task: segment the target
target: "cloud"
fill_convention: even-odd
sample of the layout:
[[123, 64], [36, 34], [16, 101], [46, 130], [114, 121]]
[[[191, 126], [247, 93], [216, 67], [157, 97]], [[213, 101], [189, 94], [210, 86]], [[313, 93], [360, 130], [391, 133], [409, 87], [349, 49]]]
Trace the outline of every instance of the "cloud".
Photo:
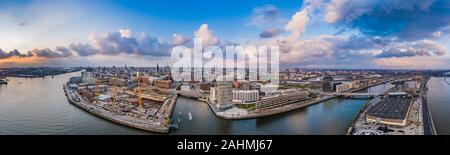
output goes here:
[[80, 56], [84, 57], [94, 55], [100, 52], [95, 49], [91, 44], [83, 43], [73, 43], [69, 45], [69, 48], [76, 53], [77, 53], [78, 56]]
[[189, 42], [190, 40], [191, 42], [191, 39], [187, 37], [181, 35], [175, 34], [174, 33], [170, 42], [171, 45], [174, 46], [183, 45]]
[[208, 24], [202, 24], [198, 30], [194, 32], [194, 36], [197, 38], [203, 39], [202, 40], [203, 46], [218, 45], [220, 42], [218, 38], [218, 37], [215, 36], [212, 30], [209, 29]]
[[280, 17], [280, 13], [278, 8], [276, 6], [272, 5], [265, 5], [263, 6], [254, 8], [253, 11], [252, 16], [250, 20], [247, 24], [248, 25], [262, 26], [270, 24], [268, 25], [271, 25], [280, 23], [283, 21]]
[[378, 58], [382, 58], [401, 57], [405, 57], [426, 56], [440, 56], [444, 55], [447, 51], [446, 47], [436, 42], [428, 40], [422, 40], [422, 41], [410, 43], [409, 42], [396, 45], [392, 46], [385, 50], [381, 53], [376, 56]]
[[337, 25], [340, 27], [357, 29], [362, 33], [369, 36], [373, 36], [396, 37], [400, 39], [412, 41], [419, 40], [433, 36], [433, 33], [446, 28], [450, 23], [450, 11], [448, 8], [450, 1], [442, 0], [388, 0], [390, 1], [380, 0], [363, 1], [357, 0], [333, 0], [325, 5], [324, 14], [324, 20], [328, 23]]
[[138, 43], [136, 39], [137, 38], [132, 37], [133, 34], [132, 34], [131, 30], [125, 29], [121, 30], [103, 33], [102, 35], [98, 35], [94, 33], [92, 33], [89, 37], [90, 40], [93, 47], [97, 48], [101, 53], [101, 54], [110, 55], [117, 55], [121, 53], [137, 53], [138, 47]]
[[259, 36], [261, 38], [271, 38], [277, 36], [285, 31], [281, 30], [283, 29], [274, 28], [270, 28], [268, 29], [262, 30], [264, 31], [260, 33]]
[[305, 32], [306, 28], [307, 25], [310, 19], [308, 15], [309, 11], [309, 9], [307, 8], [305, 8], [300, 11], [296, 13], [288, 23], [286, 26], [286, 30], [290, 31], [291, 33], [291, 35], [287, 38], [292, 39], [296, 39], [302, 35]]
[[143, 33], [137, 37], [130, 29], [123, 29], [104, 33], [102, 35], [98, 35], [93, 32], [89, 37], [90, 42], [87, 44], [79, 43], [75, 43], [70, 45], [70, 49], [76, 52], [80, 56], [87, 56], [99, 54], [102, 55], [108, 55], [131, 54], [140, 55], [163, 56], [169, 56], [170, 52], [169, 52], [171, 45], [167, 42], [159, 38], [147, 35], [148, 34]]
[[29, 52], [33, 53], [36, 57], [51, 58], [60, 58], [73, 56], [73, 55], [72, 51], [65, 47], [59, 46], [58, 46], [54, 49], [47, 48], [41, 49], [34, 49]]
[[[159, 38], [147, 35], [143, 33], [137, 37], [130, 29], [122, 29], [115, 31], [107, 32], [100, 35], [94, 33], [90, 34], [88, 43], [73, 43], [67, 46], [57, 46], [53, 49], [49, 48], [37, 49], [30, 50], [27, 54], [21, 54], [19, 51], [15, 50], [8, 53], [0, 51], [0, 59], [4, 59], [12, 57], [29, 57], [33, 56], [44, 58], [60, 58], [76, 56], [84, 57], [98, 55], [108, 55], [113, 56], [121, 54], [140, 55], [161, 57], [170, 55], [170, 50], [174, 45]], [[184, 38], [176, 38], [179, 44], [180, 43], [186, 42]]]
[[1, 48], [0, 51], [0, 59], [5, 59], [13, 57], [23, 58], [28, 57], [32, 57], [33, 55], [32, 53], [28, 52], [29, 53], [25, 54], [20, 53], [17, 49], [13, 49], [15, 50], [8, 52], [4, 52]]
[[375, 64], [376, 65], [383, 68], [389, 67], [390, 68], [402, 68], [419, 69], [440, 68], [444, 67], [446, 70], [448, 65], [444, 65], [444, 62], [448, 62], [448, 60], [438, 58], [434, 57], [392, 57], [390, 58], [386, 58], [376, 59], [374, 60]]
[[171, 50], [173, 46], [169, 43], [161, 39], [156, 37], [150, 36], [143, 34], [138, 40], [138, 55], [143, 55], [161, 57], [165, 57], [170, 56], [171, 52]]
[[[332, 1], [304, 1], [302, 9], [295, 14], [286, 26], [286, 31], [291, 34], [286, 37], [273, 38], [272, 41], [268, 41], [268, 45], [278, 45], [281, 51], [280, 58], [283, 64], [294, 64], [308, 66], [330, 66], [341, 67], [345, 66], [349, 67], [358, 68], [385, 67], [389, 65], [400, 66], [400, 64], [396, 64], [389, 59], [416, 57], [422, 58], [435, 57], [441, 57], [447, 53], [446, 47], [433, 40], [427, 39], [430, 35], [434, 38], [441, 37], [443, 33], [447, 33], [449, 28], [446, 24], [441, 24], [439, 29], [433, 29], [433, 24], [429, 23], [421, 23], [428, 26], [421, 26], [409, 19], [414, 17], [404, 14], [412, 11], [425, 12], [438, 12], [432, 8], [437, 7], [434, 1], [406, 1], [404, 6], [401, 1], [377, 1], [330, 0]], [[319, 17], [327, 24], [337, 26], [338, 30], [344, 31], [351, 30], [351, 33], [323, 34], [315, 36], [302, 37], [306, 30], [312, 19]], [[384, 31], [402, 24], [413, 25], [413, 27], [404, 30], [392, 31], [388, 33], [382, 32]], [[406, 19], [395, 20], [394, 16], [406, 17]], [[436, 65], [440, 63], [428, 63], [427, 66]], [[359, 22], [363, 20], [368, 25], [363, 25]], [[421, 30], [417, 27], [423, 27], [428, 30]], [[440, 20], [446, 21], [450, 18], [444, 18]], [[406, 36], [417, 34], [417, 36], [412, 37]], [[378, 30], [377, 25], [383, 27]], [[443, 61], [443, 59], [436, 59], [436, 61]], [[428, 18], [421, 15], [417, 17]], [[367, 19], [375, 19], [374, 21], [366, 20]], [[381, 21], [385, 21], [385, 23], [377, 23]]]

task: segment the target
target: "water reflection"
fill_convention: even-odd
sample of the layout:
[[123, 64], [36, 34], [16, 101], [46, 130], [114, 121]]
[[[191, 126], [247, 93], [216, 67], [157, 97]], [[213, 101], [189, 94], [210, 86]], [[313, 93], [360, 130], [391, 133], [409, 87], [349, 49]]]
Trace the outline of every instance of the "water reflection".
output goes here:
[[[450, 94], [450, 87], [444, 80], [444, 78], [431, 78], [428, 83], [428, 89], [429, 87], [428, 96], [428, 101], [430, 112], [431, 112], [436, 131], [438, 134], [449, 135], [450, 133]], [[447, 81], [449, 80], [448, 78]]]
[[[10, 78], [9, 84], [0, 86], [0, 134], [152, 134], [152, 133], [125, 127], [96, 117], [68, 103], [62, 90], [62, 84], [72, 76], [79, 75], [79, 73], [72, 73], [51, 77], [31, 79], [17, 78]], [[181, 122], [178, 130], [172, 132], [169, 134], [344, 134], [350, 122], [368, 100], [335, 99], [301, 109], [277, 115], [262, 118], [245, 120], [225, 120], [215, 117], [207, 104], [179, 97], [172, 119], [177, 121], [179, 117]], [[381, 85], [365, 91], [383, 91], [391, 85]], [[188, 115], [189, 111], [192, 115], [193, 120], [189, 120]]]
[[[185, 117], [181, 117], [182, 122], [179, 129], [170, 134], [329, 134], [344, 134], [348, 126], [359, 111], [369, 100], [345, 99], [334, 99], [304, 108], [285, 113], [256, 119], [242, 120], [225, 120], [215, 117], [213, 113], [206, 104], [184, 98], [179, 98], [175, 109], [175, 113], [186, 113], [191, 112], [193, 116], [194, 120], [189, 120]], [[393, 86], [390, 84], [384, 84], [361, 91], [370, 92], [383, 92]], [[175, 116], [172, 120], [177, 120], [179, 116]]]

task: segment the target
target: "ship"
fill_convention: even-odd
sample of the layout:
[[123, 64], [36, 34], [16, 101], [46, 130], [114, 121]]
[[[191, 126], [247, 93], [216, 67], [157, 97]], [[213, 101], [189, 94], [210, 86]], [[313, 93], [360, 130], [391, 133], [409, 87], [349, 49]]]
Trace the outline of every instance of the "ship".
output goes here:
[[7, 80], [5, 79], [0, 79], [0, 85], [6, 84], [4, 85], [8, 84]]

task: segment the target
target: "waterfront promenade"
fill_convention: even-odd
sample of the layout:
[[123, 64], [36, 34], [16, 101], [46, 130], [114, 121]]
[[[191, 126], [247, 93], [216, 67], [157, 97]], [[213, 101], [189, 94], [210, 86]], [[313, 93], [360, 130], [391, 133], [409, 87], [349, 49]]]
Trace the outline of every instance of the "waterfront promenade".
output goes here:
[[424, 134], [427, 135], [437, 135], [437, 133], [435, 129], [434, 124], [431, 113], [429, 109], [429, 107], [427, 99], [427, 90], [428, 92], [427, 84], [429, 80], [427, 77], [421, 85], [421, 90], [420, 88], [421, 93], [420, 100], [422, 100], [423, 122], [424, 130]]

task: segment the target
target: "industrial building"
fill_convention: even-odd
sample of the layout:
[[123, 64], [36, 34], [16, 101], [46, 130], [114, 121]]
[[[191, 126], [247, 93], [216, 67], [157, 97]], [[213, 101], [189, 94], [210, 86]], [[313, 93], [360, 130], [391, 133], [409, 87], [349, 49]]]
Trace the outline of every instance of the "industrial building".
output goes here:
[[406, 95], [399, 95], [395, 94], [385, 98], [378, 103], [373, 106], [369, 108], [366, 117], [366, 121], [369, 122], [376, 122], [382, 124], [396, 126], [406, 126], [410, 109], [412, 103], [412, 99], [407, 97]]

